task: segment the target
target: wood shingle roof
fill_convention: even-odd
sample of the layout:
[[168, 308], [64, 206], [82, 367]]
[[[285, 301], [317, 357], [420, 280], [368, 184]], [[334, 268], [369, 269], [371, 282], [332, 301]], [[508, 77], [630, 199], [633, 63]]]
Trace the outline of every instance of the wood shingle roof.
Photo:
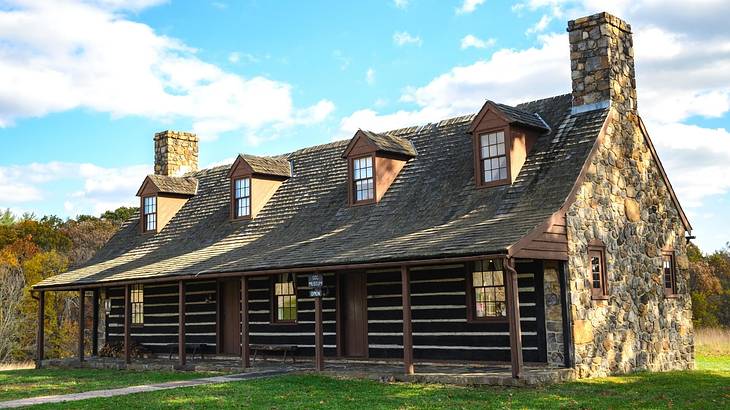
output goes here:
[[385, 134], [410, 142], [419, 155], [407, 163], [379, 204], [349, 207], [347, 193], [347, 163], [341, 156], [349, 141], [341, 141], [298, 150], [283, 157], [294, 164], [296, 172], [285, 181], [254, 220], [235, 222], [229, 221], [230, 185], [227, 175], [230, 165], [202, 170], [193, 174], [199, 183], [197, 194], [189, 200], [160, 233], [152, 236], [139, 234], [139, 216], [132, 217], [96, 256], [84, 266], [45, 280], [36, 286], [45, 287], [214, 273], [296, 268], [465, 256], [502, 252], [548, 218], [563, 205], [575, 183], [607, 116], [607, 109], [571, 115], [571, 96], [564, 95], [515, 106], [522, 112], [536, 114], [551, 130], [540, 136], [513, 184], [485, 189], [477, 189], [474, 178], [472, 137], [467, 132], [474, 114], [420, 126], [391, 131]]

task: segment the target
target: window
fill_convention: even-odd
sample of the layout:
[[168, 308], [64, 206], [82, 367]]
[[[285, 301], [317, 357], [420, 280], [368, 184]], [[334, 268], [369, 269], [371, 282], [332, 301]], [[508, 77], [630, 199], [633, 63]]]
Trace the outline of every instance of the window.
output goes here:
[[497, 319], [503, 319], [507, 317], [507, 310], [505, 286], [501, 260], [486, 260], [475, 262], [471, 277], [471, 315], [474, 320]]
[[590, 267], [590, 277], [592, 297], [595, 299], [606, 299], [607, 297], [606, 268], [605, 270], [605, 258], [603, 249], [599, 249], [589, 249]]
[[353, 160], [353, 190], [354, 202], [360, 202], [374, 200], [373, 156], [369, 156], [367, 157], [357, 158]]
[[234, 189], [235, 199], [234, 204], [235, 214], [235, 218], [250, 216], [251, 204], [251, 191], [250, 178], [242, 178], [240, 179], [236, 179], [234, 183]]
[[132, 285], [131, 292], [131, 313], [132, 325], [140, 325], [140, 326], [144, 324], [144, 296], [143, 285]]
[[675, 271], [674, 256], [673, 252], [666, 252], [662, 254], [663, 264], [663, 276], [664, 290], [666, 295], [674, 295], [676, 292], [676, 278]]
[[297, 319], [297, 308], [296, 281], [296, 276], [292, 274], [282, 274], [277, 277], [274, 286], [274, 322], [295, 322]]
[[508, 174], [506, 148], [504, 130], [497, 132], [480, 135], [480, 155], [482, 175], [482, 184], [488, 184], [503, 181], [509, 178]]
[[143, 208], [144, 214], [143, 223], [144, 231], [147, 232], [156, 230], [157, 216], [157, 208], [156, 206], [157, 202], [155, 196], [151, 196], [143, 198]]

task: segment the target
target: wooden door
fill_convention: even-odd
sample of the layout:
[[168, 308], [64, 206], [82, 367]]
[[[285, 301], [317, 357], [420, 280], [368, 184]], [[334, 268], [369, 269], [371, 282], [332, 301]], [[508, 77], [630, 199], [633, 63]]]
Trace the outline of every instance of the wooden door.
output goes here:
[[220, 310], [221, 332], [220, 339], [221, 347], [220, 352], [224, 354], [240, 355], [240, 283], [238, 279], [221, 281], [219, 291], [221, 312]]
[[349, 357], [367, 357], [368, 352], [367, 331], [367, 300], [366, 275], [363, 271], [359, 273], [345, 273], [341, 275], [342, 286], [341, 293], [342, 300], [341, 301], [342, 310], [341, 315], [343, 336], [342, 339], [343, 347], [342, 351], [344, 356]]

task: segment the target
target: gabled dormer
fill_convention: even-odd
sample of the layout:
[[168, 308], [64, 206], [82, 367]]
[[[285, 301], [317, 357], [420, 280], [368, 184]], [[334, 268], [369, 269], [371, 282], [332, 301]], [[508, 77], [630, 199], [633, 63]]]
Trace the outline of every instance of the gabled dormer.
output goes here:
[[348, 161], [348, 196], [350, 205], [360, 205], [378, 203], [409, 159], [416, 157], [417, 153], [414, 146], [409, 140], [395, 135], [381, 134], [362, 130], [358, 130], [348, 145], [342, 156]]
[[284, 157], [262, 157], [244, 154], [240, 154], [235, 161], [229, 172], [231, 198], [230, 215], [231, 220], [245, 220], [255, 218], [274, 194], [282, 183], [291, 176], [291, 163]]
[[178, 177], [152, 174], [146, 177], [137, 193], [140, 198], [140, 229], [142, 233], [155, 233], [161, 231], [189, 199], [197, 193], [198, 181], [193, 177]]
[[475, 178], [477, 187], [486, 187], [512, 184], [516, 178], [536, 140], [542, 134], [550, 131], [549, 127], [538, 114], [522, 110], [514, 107], [487, 101], [474, 119], [468, 131], [473, 135]]

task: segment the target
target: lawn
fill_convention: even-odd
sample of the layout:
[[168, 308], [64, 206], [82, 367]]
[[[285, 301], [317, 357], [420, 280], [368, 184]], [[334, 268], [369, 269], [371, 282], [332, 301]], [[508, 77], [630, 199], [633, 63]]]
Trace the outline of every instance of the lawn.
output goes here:
[[312, 375], [294, 375], [265, 379], [138, 394], [107, 399], [96, 399], [52, 405], [47, 408], [81, 409], [112, 408], [139, 409], [185, 408], [206, 409], [237, 408], [300, 409], [309, 408], [369, 408], [566, 408], [570, 409], [669, 408], [719, 409], [730, 407], [730, 356], [703, 356], [698, 358], [698, 370], [690, 372], [652, 373], [638, 373], [624, 376], [580, 381], [539, 388], [509, 388], [491, 387], [469, 388], [448, 386], [398, 383], [383, 383], [359, 380], [344, 380]]
[[118, 370], [84, 369], [39, 369], [0, 371], [0, 401], [39, 396], [75, 393], [94, 390], [163, 382], [175, 380], [183, 380], [209, 376], [211, 373], [165, 372], [141, 372]]

